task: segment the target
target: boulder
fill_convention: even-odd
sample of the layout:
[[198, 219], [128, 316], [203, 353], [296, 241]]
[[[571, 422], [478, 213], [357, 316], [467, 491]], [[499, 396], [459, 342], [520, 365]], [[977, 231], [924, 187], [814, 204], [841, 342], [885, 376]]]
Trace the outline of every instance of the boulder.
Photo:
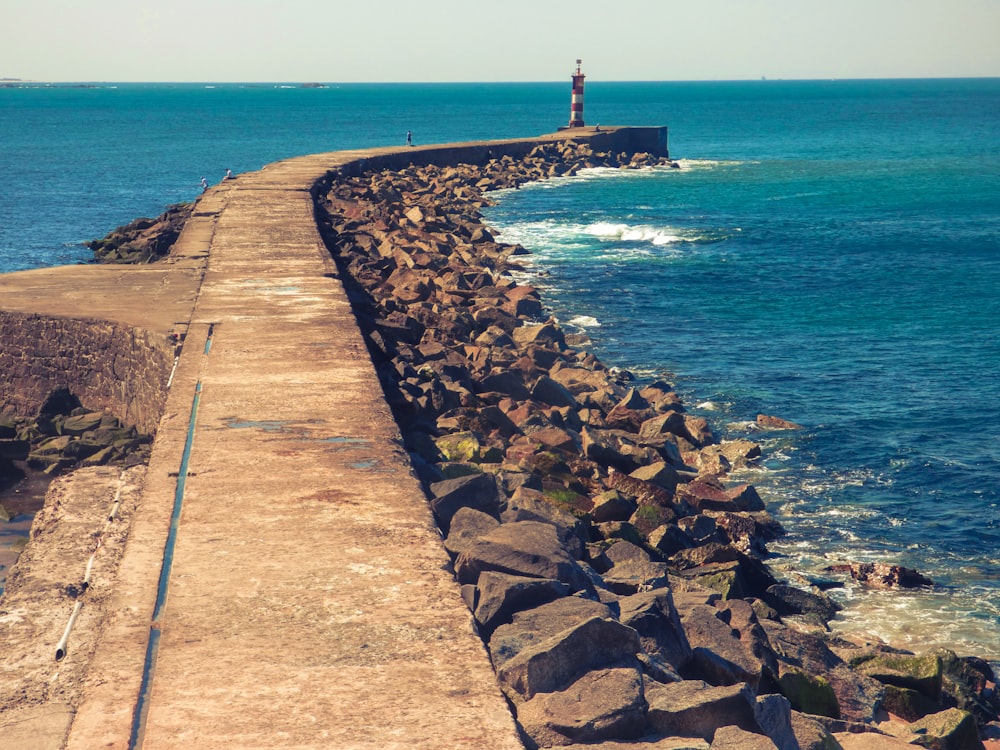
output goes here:
[[535, 401], [557, 407], [564, 406], [576, 409], [580, 406], [577, 400], [568, 388], [548, 376], [544, 375], [535, 382], [531, 389], [530, 396]]
[[776, 584], [769, 587], [766, 592], [765, 600], [780, 616], [793, 615], [811, 615], [816, 617], [824, 623], [829, 622], [842, 607], [825, 595], [817, 594], [784, 584]]
[[449, 530], [451, 519], [461, 507], [470, 507], [498, 518], [500, 497], [495, 478], [489, 474], [475, 474], [433, 483], [430, 487], [432, 498], [430, 504], [439, 525], [446, 534]]
[[678, 485], [679, 479], [677, 472], [673, 467], [665, 462], [661, 461], [652, 464], [640, 467], [629, 474], [632, 478], [652, 483], [672, 493]]
[[638, 633], [642, 647], [645, 653], [664, 661], [677, 671], [684, 669], [691, 659], [691, 648], [676, 608], [669, 588], [665, 587], [624, 597], [619, 600], [619, 621], [633, 629]]
[[680, 613], [681, 622], [692, 649], [692, 658], [686, 672], [713, 685], [730, 685], [746, 683], [756, 688], [763, 674], [763, 663], [746, 648], [739, 638], [739, 633], [721, 618], [721, 612], [714, 607], [701, 605], [692, 607]]
[[469, 507], [461, 507], [451, 519], [449, 532], [444, 544], [447, 550], [454, 555], [458, 554], [474, 540], [493, 530], [501, 524], [495, 517]]
[[637, 505], [633, 499], [624, 496], [616, 490], [610, 490], [593, 498], [593, 508], [590, 514], [593, 521], [599, 523], [617, 521], [621, 522], [629, 520], [636, 511]]
[[596, 616], [525, 647], [498, 667], [497, 676], [504, 693], [516, 703], [530, 699], [538, 693], [563, 690], [585, 671], [613, 666], [633, 666], [638, 669], [636, 655], [641, 649], [637, 633], [614, 619]]
[[778, 750], [800, 750], [800, 746], [792, 726], [791, 707], [789, 701], [783, 696], [776, 694], [757, 695], [755, 706], [755, 717], [764, 734], [771, 740]]
[[559, 580], [566, 584], [574, 591], [592, 590], [591, 579], [560, 542], [555, 527], [550, 524], [533, 521], [519, 521], [504, 524], [471, 542], [459, 555], [455, 563], [456, 575], [460, 583], [475, 583], [481, 573], [489, 570], [521, 576]]
[[586, 524], [574, 515], [556, 506], [552, 499], [542, 492], [525, 487], [521, 487], [514, 491], [507, 504], [507, 509], [500, 515], [505, 524], [520, 521], [536, 521], [550, 524], [555, 528], [560, 542], [575, 559], [582, 559], [585, 542], [590, 538]]
[[801, 632], [769, 620], [761, 620], [760, 624], [767, 634], [772, 648], [778, 658], [778, 681], [780, 690], [791, 702], [795, 710], [849, 721], [870, 723], [874, 718], [882, 700], [884, 688], [872, 678], [854, 672], [833, 652], [822, 638]]
[[883, 563], [850, 563], [830, 566], [827, 571], [849, 573], [853, 579], [869, 587], [880, 589], [913, 588], [933, 585], [933, 581], [914, 570], [902, 566]]
[[747, 731], [736, 726], [725, 726], [717, 730], [710, 746], [710, 750], [779, 750], [774, 742], [767, 736]]
[[760, 427], [767, 429], [792, 430], [802, 429], [802, 425], [777, 417], [768, 415], [758, 414], [756, 418], [756, 424]]
[[720, 727], [736, 726], [751, 732], [760, 732], [755, 716], [755, 700], [752, 690], [745, 684], [720, 687], [712, 687], [701, 681], [687, 680], [670, 684], [646, 683], [646, 698], [648, 705], [647, 721], [654, 730], [683, 737], [699, 737], [710, 741]]
[[675, 524], [665, 524], [648, 533], [647, 539], [650, 546], [666, 557], [671, 557], [682, 550], [693, 547], [696, 543]]
[[659, 562], [654, 562], [648, 553], [640, 547], [626, 540], [618, 540], [605, 550], [605, 557], [612, 563], [612, 567], [603, 574], [604, 582], [610, 590], [620, 595], [627, 596], [642, 591], [649, 591], [667, 586], [667, 564]]
[[840, 744], [820, 722], [805, 714], [792, 710], [791, 715], [791, 725], [799, 750], [843, 750]]
[[641, 737], [645, 729], [645, 702], [641, 672], [636, 667], [599, 669], [588, 672], [561, 691], [537, 694], [517, 708], [517, 720], [527, 735], [540, 747], [565, 745], [575, 741], [591, 743], [612, 739], [633, 739]]
[[477, 586], [477, 597], [474, 615], [482, 633], [487, 640], [497, 627], [510, 622], [515, 614], [520, 611], [531, 609], [569, 595], [569, 587], [562, 582], [552, 579], [544, 579], [515, 576], [498, 572], [488, 571], [480, 574]]
[[918, 656], [909, 654], [881, 653], [854, 665], [855, 671], [873, 678], [884, 684], [914, 690], [933, 700], [937, 700], [941, 692], [943, 675], [941, 658], [933, 653]]
[[882, 707], [891, 714], [909, 722], [915, 721], [927, 715], [941, 711], [943, 707], [937, 702], [917, 691], [912, 689], [899, 687], [886, 683]]
[[949, 708], [944, 711], [926, 716], [910, 724], [910, 730], [917, 734], [911, 743], [932, 750], [983, 750], [984, 745], [980, 739], [976, 723], [972, 714], [956, 708]]

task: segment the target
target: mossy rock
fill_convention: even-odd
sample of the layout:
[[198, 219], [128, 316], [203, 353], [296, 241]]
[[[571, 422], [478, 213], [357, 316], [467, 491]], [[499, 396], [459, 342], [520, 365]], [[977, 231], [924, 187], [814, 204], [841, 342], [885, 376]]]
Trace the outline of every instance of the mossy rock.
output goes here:
[[80, 462], [81, 466], [98, 466], [105, 465], [115, 460], [119, 455], [114, 446], [109, 446], [85, 458]]
[[31, 452], [31, 456], [38, 458], [46, 456], [59, 456], [67, 449], [73, 440], [71, 436], [65, 435], [47, 439], [35, 446]]
[[983, 747], [975, 720], [972, 714], [956, 708], [951, 708], [946, 710], [926, 716], [910, 724], [910, 730], [918, 735], [912, 740], [911, 744], [935, 750], [979, 750]]
[[471, 463], [481, 463], [481, 456], [482, 444], [479, 436], [469, 431], [450, 434], [434, 439], [435, 444], [438, 450], [445, 459], [450, 462]]
[[778, 681], [778, 686], [782, 694], [789, 700], [793, 709], [805, 713], [839, 719], [840, 715], [839, 703], [835, 691], [828, 681], [821, 676], [813, 676], [799, 670], [790, 669], [782, 674]]
[[939, 704], [916, 690], [886, 684], [882, 705], [885, 710], [909, 722], [915, 721], [935, 712], [939, 712], [942, 708]]
[[942, 664], [940, 656], [936, 654], [915, 655], [901, 654], [878, 654], [856, 665], [856, 671], [873, 678], [884, 684], [914, 690], [936, 701], [940, 695], [942, 684]]
[[737, 570], [723, 570], [717, 572], [698, 576], [692, 579], [696, 583], [704, 587], [717, 592], [726, 600], [744, 598], [744, 592]]
[[478, 464], [459, 462], [444, 462], [437, 465], [438, 470], [440, 471], [444, 479], [452, 479], [460, 477], [483, 473], [482, 469]]
[[647, 536], [651, 532], [659, 527], [676, 519], [676, 514], [670, 509], [653, 504], [643, 504], [638, 507], [630, 519], [630, 521], [639, 531], [642, 535]]

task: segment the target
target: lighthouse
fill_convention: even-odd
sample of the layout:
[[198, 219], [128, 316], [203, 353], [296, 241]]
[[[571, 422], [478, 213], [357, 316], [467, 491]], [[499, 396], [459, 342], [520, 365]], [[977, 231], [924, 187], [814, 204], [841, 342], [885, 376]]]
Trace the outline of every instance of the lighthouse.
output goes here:
[[584, 127], [583, 108], [583, 104], [584, 82], [585, 76], [581, 71], [582, 60], [576, 59], [576, 72], [572, 76], [572, 86], [571, 113], [568, 128]]

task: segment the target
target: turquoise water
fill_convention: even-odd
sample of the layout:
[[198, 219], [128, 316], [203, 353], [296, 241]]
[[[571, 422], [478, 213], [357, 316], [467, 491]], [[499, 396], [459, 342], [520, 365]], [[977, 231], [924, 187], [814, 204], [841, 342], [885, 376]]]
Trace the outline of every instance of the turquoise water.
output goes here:
[[[621, 173], [598, 171], [506, 192], [488, 216], [502, 235], [535, 251], [528, 274], [564, 324], [588, 333], [603, 360], [649, 376], [668, 372], [693, 409], [710, 417], [723, 437], [748, 435], [766, 446], [765, 466], [749, 475], [790, 532], [772, 562], [796, 582], [821, 577], [826, 565], [847, 560], [884, 560], [914, 567], [938, 583], [932, 592], [872, 595], [850, 587], [831, 592], [848, 605], [838, 627], [875, 633], [904, 646], [941, 643], [1000, 660], [1000, 335], [1000, 140], [1000, 80], [690, 83], [603, 83], [587, 80], [587, 124], [669, 124], [671, 153], [685, 168]], [[0, 268], [7, 270], [83, 260], [89, 253], [77, 243], [197, 194], [199, 180], [257, 168], [279, 158], [327, 150], [402, 143], [408, 129], [418, 143], [536, 135], [568, 120], [569, 82], [555, 84], [461, 85], [356, 85], [316, 89], [232, 86], [126, 86], [86, 89], [0, 89], [0, 165], [6, 180], [0, 195]], [[788, 417], [806, 428], [794, 433], [754, 433], [748, 423], [760, 412]]]

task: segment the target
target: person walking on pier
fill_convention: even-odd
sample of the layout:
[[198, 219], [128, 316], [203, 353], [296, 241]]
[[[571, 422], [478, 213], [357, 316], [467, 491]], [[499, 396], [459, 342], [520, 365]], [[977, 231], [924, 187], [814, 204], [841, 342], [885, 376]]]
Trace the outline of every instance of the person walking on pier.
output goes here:
[[412, 132], [408, 130], [406, 133], [406, 138], [405, 145], [408, 146], [412, 146]]

